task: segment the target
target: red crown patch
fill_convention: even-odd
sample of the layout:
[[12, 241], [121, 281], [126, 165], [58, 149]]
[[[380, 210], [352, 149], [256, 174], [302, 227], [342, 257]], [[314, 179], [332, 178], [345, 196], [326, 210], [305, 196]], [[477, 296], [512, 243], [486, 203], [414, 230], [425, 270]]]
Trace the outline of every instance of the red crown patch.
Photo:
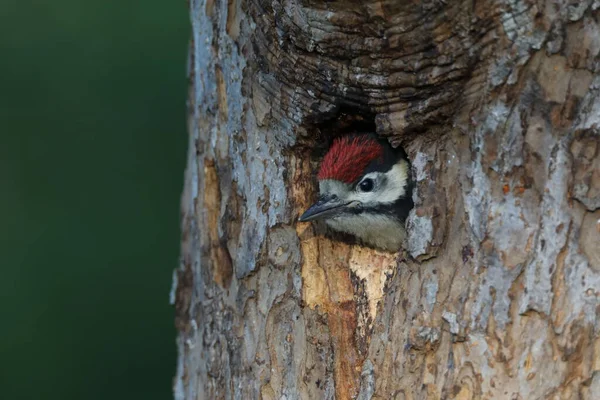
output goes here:
[[374, 160], [383, 156], [383, 148], [376, 140], [367, 136], [359, 136], [355, 137], [345, 136], [344, 137], [336, 138], [323, 160], [318, 175], [318, 180], [333, 179], [347, 183], [351, 183], [357, 180], [363, 173], [366, 167]]

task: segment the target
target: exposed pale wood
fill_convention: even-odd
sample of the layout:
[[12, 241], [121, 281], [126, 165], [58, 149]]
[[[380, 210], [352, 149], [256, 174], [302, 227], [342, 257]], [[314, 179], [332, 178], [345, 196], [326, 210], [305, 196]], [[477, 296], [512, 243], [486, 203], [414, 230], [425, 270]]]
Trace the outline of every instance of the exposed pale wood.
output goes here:
[[[423, 1], [391, 0], [362, 2], [234, 0], [190, 0], [193, 35], [190, 54], [189, 151], [182, 210], [182, 257], [174, 284], [179, 359], [174, 385], [176, 399], [596, 399], [600, 388], [600, 1]], [[331, 235], [322, 226], [296, 223], [298, 215], [316, 198], [315, 170], [331, 135], [352, 129], [353, 125], [371, 128], [407, 150], [417, 184], [406, 252], [389, 255], [353, 244], [352, 239]]]

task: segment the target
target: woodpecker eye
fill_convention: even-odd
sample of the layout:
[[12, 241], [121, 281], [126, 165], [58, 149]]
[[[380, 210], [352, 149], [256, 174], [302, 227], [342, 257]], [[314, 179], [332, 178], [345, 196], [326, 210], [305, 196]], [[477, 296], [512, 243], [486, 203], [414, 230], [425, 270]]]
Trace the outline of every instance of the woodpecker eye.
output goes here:
[[360, 181], [359, 187], [362, 192], [370, 192], [373, 190], [374, 184], [373, 180], [371, 179], [366, 179], [361, 182]]

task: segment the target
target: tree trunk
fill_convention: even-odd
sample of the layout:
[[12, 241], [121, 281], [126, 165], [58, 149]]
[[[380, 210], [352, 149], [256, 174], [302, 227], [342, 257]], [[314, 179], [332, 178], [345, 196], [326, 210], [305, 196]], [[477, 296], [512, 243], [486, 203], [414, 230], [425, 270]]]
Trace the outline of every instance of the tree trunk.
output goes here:
[[[189, 152], [182, 206], [182, 258], [174, 283], [179, 359], [174, 388], [177, 399], [600, 399], [600, 0], [569, 1], [497, 0], [457, 1], [190, 0], [193, 35], [190, 54]], [[316, 168], [333, 135], [370, 128], [408, 151], [416, 184], [415, 205], [408, 222], [409, 235], [405, 253], [389, 254], [360, 246], [317, 225], [296, 222], [298, 215], [316, 198]]]

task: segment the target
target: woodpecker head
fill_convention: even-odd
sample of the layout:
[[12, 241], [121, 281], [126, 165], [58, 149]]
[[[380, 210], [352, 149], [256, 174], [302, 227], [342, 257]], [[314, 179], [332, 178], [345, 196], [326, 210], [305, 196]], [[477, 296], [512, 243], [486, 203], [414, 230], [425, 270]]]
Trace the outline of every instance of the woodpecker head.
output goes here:
[[395, 149], [386, 141], [372, 134], [355, 134], [335, 139], [331, 147], [323, 159], [318, 175], [320, 194], [318, 201], [307, 210], [298, 220], [303, 222], [321, 219], [334, 230], [352, 234], [366, 244], [388, 251], [398, 251], [406, 237], [404, 224], [410, 210], [413, 206], [409, 165], [406, 155], [401, 149]]

